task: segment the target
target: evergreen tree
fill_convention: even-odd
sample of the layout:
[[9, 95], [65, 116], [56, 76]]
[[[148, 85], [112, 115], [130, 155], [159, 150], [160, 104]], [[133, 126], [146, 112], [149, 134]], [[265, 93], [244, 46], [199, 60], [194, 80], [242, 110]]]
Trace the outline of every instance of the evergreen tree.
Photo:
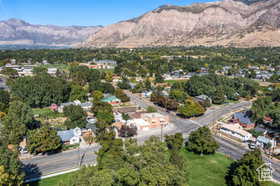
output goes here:
[[[5, 146], [0, 144], [0, 184], [4, 186], [8, 185], [11, 186], [19, 186], [23, 184], [23, 181], [24, 175], [22, 171], [22, 165], [20, 161], [18, 159], [18, 154], [16, 151], [12, 151], [10, 150]], [[1, 170], [2, 172], [4, 174], [1, 174]]]
[[28, 127], [32, 128], [31, 126], [33, 122], [33, 114], [31, 108], [26, 104], [20, 101], [12, 101], [10, 105], [8, 110], [8, 114], [4, 117], [3, 122], [3, 127], [1, 133], [3, 137], [7, 143], [16, 144], [20, 144], [18, 143], [22, 140], [26, 133]]
[[244, 157], [237, 161], [232, 163], [228, 171], [226, 176], [227, 184], [230, 186], [256, 186], [260, 186], [262, 185], [258, 178], [258, 174], [257, 169], [259, 167], [263, 164], [263, 162], [260, 150], [256, 149], [256, 150], [248, 152], [242, 156]]

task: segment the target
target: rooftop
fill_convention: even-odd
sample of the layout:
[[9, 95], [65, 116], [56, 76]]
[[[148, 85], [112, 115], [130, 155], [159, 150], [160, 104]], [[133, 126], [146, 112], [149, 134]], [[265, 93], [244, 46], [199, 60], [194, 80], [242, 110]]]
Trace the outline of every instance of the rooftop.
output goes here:
[[242, 124], [246, 124], [248, 125], [253, 124], [253, 123], [250, 118], [249, 115], [250, 114], [246, 111], [242, 111], [244, 112], [240, 112], [234, 113], [233, 117], [234, 119], [238, 119], [240, 123], [241, 122]]

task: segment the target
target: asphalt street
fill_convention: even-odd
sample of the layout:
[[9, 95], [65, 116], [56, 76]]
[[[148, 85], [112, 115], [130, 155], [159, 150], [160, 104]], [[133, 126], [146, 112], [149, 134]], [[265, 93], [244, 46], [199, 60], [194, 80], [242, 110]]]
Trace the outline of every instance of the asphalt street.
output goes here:
[[100, 147], [96, 145], [94, 146], [89, 146], [88, 148], [78, 149], [67, 151], [64, 152], [51, 155], [38, 156], [31, 159], [23, 160], [21, 161], [24, 165], [24, 170], [26, 173], [26, 180], [39, 177], [48, 175], [60, 172], [77, 168], [81, 167], [79, 166], [94, 164], [96, 161], [96, 156], [95, 152], [97, 152], [99, 148]]
[[7, 85], [6, 84], [6, 79], [0, 76], [0, 89], [4, 89], [4, 90], [8, 89]]

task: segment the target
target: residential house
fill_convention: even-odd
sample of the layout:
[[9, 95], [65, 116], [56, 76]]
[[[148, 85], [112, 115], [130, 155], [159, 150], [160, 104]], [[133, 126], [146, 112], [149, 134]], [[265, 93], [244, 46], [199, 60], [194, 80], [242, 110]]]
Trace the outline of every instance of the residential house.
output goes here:
[[137, 106], [131, 105], [132, 106], [127, 105], [129, 106], [121, 106], [117, 107], [119, 106], [113, 108], [113, 112], [126, 113], [132, 113], [137, 111]]
[[152, 94], [152, 91], [143, 91], [145, 92], [141, 93], [141, 96], [145, 98], [150, 98]]
[[112, 60], [95, 60], [94, 58], [93, 63], [81, 63], [78, 65], [82, 66], [86, 66], [91, 69], [113, 69], [115, 66], [117, 62]]
[[109, 96], [104, 98], [100, 101], [107, 103], [108, 103], [114, 106], [117, 105], [119, 105], [121, 102], [122, 101], [115, 96]]
[[270, 148], [272, 148], [276, 147], [276, 141], [272, 139], [270, 139], [264, 136], [259, 136], [258, 138], [257, 136], [256, 145], [262, 148], [266, 148], [270, 146]]
[[92, 102], [84, 102], [86, 103], [81, 103], [80, 105], [84, 111], [90, 111], [93, 105]]
[[62, 103], [58, 108], [58, 112], [61, 113], [65, 112], [64, 111], [64, 108], [71, 105], [81, 105], [81, 102], [77, 100], [73, 102]]
[[82, 134], [82, 132], [80, 128], [74, 128], [76, 129], [72, 129], [63, 131], [58, 131], [57, 134], [60, 138], [63, 143], [70, 144], [70, 145], [77, 144], [80, 142], [80, 137]]
[[81, 106], [81, 108], [85, 111], [90, 111], [92, 107], [93, 104], [90, 102], [81, 103], [79, 100], [76, 100], [73, 102], [62, 103], [58, 108], [58, 112], [63, 113], [64, 108], [71, 105], [77, 105]]
[[25, 76], [32, 76], [33, 74], [33, 69], [31, 68], [23, 68], [20, 70], [18, 70], [18, 73], [20, 77]]
[[271, 117], [267, 116], [266, 115], [263, 119], [263, 123], [266, 124], [268, 124], [269, 125], [273, 123], [273, 119]]
[[250, 140], [252, 138], [252, 134], [244, 130], [243, 129], [239, 124], [229, 124], [221, 123], [220, 130], [221, 132], [236, 138], [240, 139], [240, 140], [245, 142], [246, 141]]
[[115, 122], [124, 122], [123, 118], [121, 113], [117, 112], [114, 113], [114, 118]]
[[232, 117], [231, 121], [235, 123], [239, 123], [243, 128], [247, 129], [251, 129], [255, 127], [255, 123], [251, 121], [249, 112], [247, 111], [241, 111], [243, 112], [238, 112], [234, 113], [234, 115]]
[[50, 110], [54, 111], [58, 111], [58, 105], [56, 104], [51, 104], [50, 108], [49, 106]]
[[198, 96], [197, 96], [194, 98], [197, 102], [202, 103], [209, 102], [209, 104], [212, 104], [212, 100], [209, 96], [205, 95], [200, 95]]
[[93, 132], [94, 133], [98, 132], [97, 131], [97, 129], [96, 125], [97, 119], [92, 117], [87, 117], [86, 122], [87, 120], [86, 129], [87, 129]]
[[48, 69], [47, 73], [52, 76], [55, 76], [57, 72], [57, 68], [48, 68]]

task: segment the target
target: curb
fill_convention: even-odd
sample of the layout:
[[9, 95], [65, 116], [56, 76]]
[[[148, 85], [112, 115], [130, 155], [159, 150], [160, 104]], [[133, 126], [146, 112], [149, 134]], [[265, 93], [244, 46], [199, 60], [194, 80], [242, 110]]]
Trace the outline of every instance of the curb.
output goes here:
[[73, 169], [67, 170], [60, 172], [54, 173], [44, 176], [42, 176], [38, 177], [25, 180], [24, 183], [28, 183], [37, 181], [45, 179], [52, 177], [53, 177], [69, 173], [74, 172], [80, 170], [80, 168], [75, 168]]

